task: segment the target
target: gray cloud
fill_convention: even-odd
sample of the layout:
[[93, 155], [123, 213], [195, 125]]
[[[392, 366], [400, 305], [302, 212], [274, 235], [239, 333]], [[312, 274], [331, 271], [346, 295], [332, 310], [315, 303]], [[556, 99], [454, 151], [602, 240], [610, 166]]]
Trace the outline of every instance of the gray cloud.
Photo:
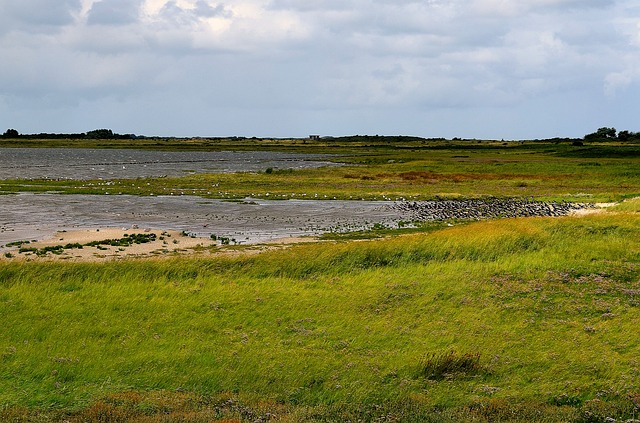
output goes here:
[[53, 2], [46, 0], [23, 0], [19, 1], [3, 0], [0, 3], [2, 11], [0, 14], [0, 33], [12, 30], [16, 30], [28, 32], [34, 32], [51, 31], [74, 22], [74, 17], [81, 9], [81, 0], [61, 0]]
[[225, 6], [221, 4], [213, 5], [204, 0], [197, 0], [193, 8], [184, 8], [178, 5], [175, 0], [169, 0], [162, 8], [160, 12], [160, 16], [168, 21], [172, 21], [181, 24], [186, 24], [196, 22], [203, 18], [210, 18], [219, 16], [228, 18], [232, 16], [231, 12], [225, 9]]
[[532, 5], [535, 8], [553, 8], [563, 10], [570, 10], [594, 8], [608, 8], [615, 4], [615, 0], [543, 0]]
[[224, 5], [220, 4], [213, 6], [208, 3], [204, 0], [198, 0], [195, 6], [194, 11], [197, 16], [204, 17], [211, 17], [220, 16], [229, 17], [233, 14], [225, 9]]
[[92, 5], [87, 17], [87, 23], [90, 25], [124, 25], [133, 23], [137, 21], [139, 17], [142, 0], [100, 0]]
[[[176, 135], [304, 135], [308, 133], [406, 133], [429, 136], [458, 136], [535, 137], [581, 134], [603, 124], [639, 131], [630, 113], [640, 90], [640, 10], [634, 0], [523, 0], [515, 3], [498, 0], [349, 0], [345, 1], [227, 0], [223, 3], [212, 0], [103, 0], [98, 2], [60, 1], [47, 9], [44, 0], [12, 3], [0, 20], [13, 20], [13, 26], [0, 31], [0, 56], [10, 59], [11, 66], [0, 67], [0, 111], [24, 133], [36, 121], [46, 126], [66, 122], [69, 131], [87, 130], [78, 116], [97, 127], [112, 126], [121, 132]], [[63, 106], [54, 111], [55, 98]], [[43, 30], [27, 31], [34, 26]]]

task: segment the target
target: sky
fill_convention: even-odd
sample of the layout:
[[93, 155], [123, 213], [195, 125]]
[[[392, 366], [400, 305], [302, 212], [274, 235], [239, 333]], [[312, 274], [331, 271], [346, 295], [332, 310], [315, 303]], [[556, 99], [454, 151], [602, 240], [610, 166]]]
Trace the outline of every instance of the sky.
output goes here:
[[152, 136], [208, 136], [305, 137], [311, 134], [327, 136], [366, 134], [495, 139], [525, 139], [582, 136], [604, 126], [640, 132], [640, 2], [634, 0], [109, 0], [0, 0], [0, 133], [10, 128], [26, 133], [73, 133], [108, 127], [115, 132]]

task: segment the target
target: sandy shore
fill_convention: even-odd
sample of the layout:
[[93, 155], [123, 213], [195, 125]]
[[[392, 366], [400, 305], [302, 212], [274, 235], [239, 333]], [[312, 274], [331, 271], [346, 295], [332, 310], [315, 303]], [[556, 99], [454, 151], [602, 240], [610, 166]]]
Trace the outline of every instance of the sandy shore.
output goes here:
[[618, 204], [614, 202], [608, 203], [595, 203], [593, 208], [588, 208], [571, 211], [570, 215], [577, 216], [583, 216], [587, 215], [603, 213], [607, 208], [612, 207]]
[[[193, 237], [179, 231], [133, 228], [102, 228], [66, 231], [57, 231], [53, 237], [10, 247], [6, 249], [0, 260], [39, 261], [107, 261], [131, 258], [142, 258], [163, 257], [179, 255], [198, 255], [254, 253], [268, 249], [278, 248], [302, 242], [310, 242], [316, 240], [311, 237], [284, 238], [260, 244], [243, 247], [239, 250], [233, 246], [223, 246], [220, 241], [213, 240], [209, 238]], [[155, 239], [139, 244], [134, 243], [128, 246], [115, 246], [104, 244], [92, 246], [86, 244], [110, 240], [119, 240], [135, 234], [140, 234], [151, 238], [155, 234]], [[70, 244], [76, 245], [80, 244], [83, 248], [64, 248], [56, 252], [36, 253], [30, 249], [37, 249], [41, 251], [47, 247], [66, 246]], [[21, 248], [29, 251], [20, 252]]]

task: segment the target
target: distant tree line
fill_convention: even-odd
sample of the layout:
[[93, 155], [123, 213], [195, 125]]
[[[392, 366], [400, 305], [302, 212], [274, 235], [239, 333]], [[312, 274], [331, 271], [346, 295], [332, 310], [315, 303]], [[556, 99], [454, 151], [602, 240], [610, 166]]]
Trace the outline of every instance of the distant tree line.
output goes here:
[[20, 134], [16, 129], [7, 129], [2, 136], [4, 138], [40, 139], [134, 139], [139, 137], [134, 134], [121, 134], [115, 133], [110, 129], [98, 129], [86, 132], [87, 133], [70, 133], [66, 134], [52, 133], [26, 134]]
[[640, 132], [632, 132], [627, 130], [623, 130], [618, 132], [615, 128], [611, 127], [601, 127], [595, 132], [585, 135], [584, 138], [585, 141], [624, 141], [640, 141]]
[[[110, 129], [98, 129], [82, 133], [55, 133], [21, 134], [16, 129], [7, 129], [1, 137], [7, 139], [106, 139], [135, 139], [150, 138], [141, 135], [129, 134], [119, 134], [114, 132]], [[633, 132], [626, 130], [618, 131], [612, 127], [601, 127], [595, 132], [585, 135], [582, 139], [578, 138], [554, 138], [541, 140], [537, 139], [530, 141], [542, 141], [559, 143], [562, 142], [573, 142], [574, 145], [582, 145], [582, 141], [589, 142], [617, 141], [626, 142], [640, 142], [640, 132]], [[416, 142], [439, 141], [446, 141], [446, 138], [426, 138], [409, 136], [351, 135], [353, 136], [329, 137], [322, 137], [326, 140], [335, 140], [344, 142], [377, 143], [383, 142], [388, 143]], [[232, 137], [216, 137], [208, 139], [220, 139], [239, 140], [252, 139], [259, 140], [255, 137], [250, 138], [234, 136]], [[452, 141], [463, 141], [462, 139], [455, 137]], [[481, 141], [473, 139], [468, 141]]]

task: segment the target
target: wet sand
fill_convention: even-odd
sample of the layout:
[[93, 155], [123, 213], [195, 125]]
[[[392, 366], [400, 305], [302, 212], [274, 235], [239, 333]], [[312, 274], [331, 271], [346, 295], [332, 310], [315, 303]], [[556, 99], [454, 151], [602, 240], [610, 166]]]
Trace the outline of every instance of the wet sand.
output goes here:
[[377, 223], [393, 226], [403, 219], [403, 215], [389, 207], [389, 202], [290, 200], [265, 200], [249, 199], [239, 202], [205, 199], [193, 196], [172, 196], [142, 197], [122, 195], [115, 196], [37, 194], [18, 194], [0, 196], [0, 247], [15, 241], [41, 240], [53, 237], [57, 231], [104, 228], [129, 228], [134, 227], [186, 232], [199, 238], [210, 239], [211, 235], [236, 240], [231, 244], [256, 244], [284, 238], [312, 236], [331, 231], [341, 231], [365, 229]]

